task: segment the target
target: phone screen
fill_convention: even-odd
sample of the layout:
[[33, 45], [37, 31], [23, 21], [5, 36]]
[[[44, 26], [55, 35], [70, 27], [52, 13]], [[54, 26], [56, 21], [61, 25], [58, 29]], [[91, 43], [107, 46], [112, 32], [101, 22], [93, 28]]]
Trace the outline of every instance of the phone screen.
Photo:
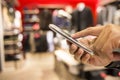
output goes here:
[[72, 38], [69, 34], [65, 32], [61, 29], [55, 25], [53, 24], [49, 24], [49, 28], [53, 31], [60, 34], [61, 35], [65, 38], [72, 43], [76, 44], [77, 46], [81, 48], [85, 51], [92, 55], [94, 55], [92, 50], [90, 49], [82, 43], [77, 41], [76, 39]]

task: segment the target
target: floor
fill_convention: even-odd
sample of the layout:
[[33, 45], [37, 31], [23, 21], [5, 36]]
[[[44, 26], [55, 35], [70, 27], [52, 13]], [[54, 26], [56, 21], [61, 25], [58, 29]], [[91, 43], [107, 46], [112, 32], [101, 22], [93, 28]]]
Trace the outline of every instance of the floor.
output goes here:
[[[13, 62], [7, 62], [5, 63], [5, 67], [6, 67], [3, 72], [0, 73], [0, 80], [82, 80], [80, 79], [79, 79], [69, 74], [65, 74], [68, 72], [65, 68], [66, 67], [61, 64], [63, 63], [58, 63], [59, 65], [57, 66], [59, 66], [58, 70], [59, 68], [58, 72], [60, 73], [59, 77], [58, 75], [55, 71], [55, 58], [53, 53], [27, 53], [27, 57], [26, 55], [27, 59], [26, 60], [22, 60], [20, 61], [16, 64]], [[113, 77], [109, 76], [108, 78], [107, 76], [105, 80], [120, 80], [120, 78]]]
[[[0, 74], [0, 80], [59, 80], [58, 76], [57, 75], [54, 70], [54, 58], [52, 53], [35, 53], [33, 54], [27, 53], [27, 59], [24, 61], [23, 61], [22, 65], [21, 63], [18, 65], [22, 67], [17, 67], [17, 69], [13, 66], [11, 68], [7, 68], [1, 73]], [[13, 64], [14, 63], [9, 63], [10, 66], [10, 64], [13, 65]]]

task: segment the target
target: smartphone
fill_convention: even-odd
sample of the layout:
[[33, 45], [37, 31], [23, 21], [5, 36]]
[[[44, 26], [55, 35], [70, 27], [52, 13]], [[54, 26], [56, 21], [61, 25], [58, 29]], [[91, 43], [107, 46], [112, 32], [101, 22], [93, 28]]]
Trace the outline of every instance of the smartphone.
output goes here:
[[65, 32], [60, 28], [57, 26], [53, 24], [49, 24], [49, 28], [53, 31], [60, 34], [62, 36], [72, 43], [76, 44], [79, 48], [81, 48], [85, 51], [91, 55], [94, 55], [94, 52], [82, 43], [77, 41], [76, 39], [72, 38], [69, 34]]

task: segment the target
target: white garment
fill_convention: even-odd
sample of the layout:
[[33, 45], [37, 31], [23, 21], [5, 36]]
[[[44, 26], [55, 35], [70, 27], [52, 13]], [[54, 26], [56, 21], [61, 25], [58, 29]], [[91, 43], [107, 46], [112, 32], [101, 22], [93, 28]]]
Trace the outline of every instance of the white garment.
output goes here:
[[109, 23], [113, 23], [114, 16], [114, 12], [118, 9], [114, 6], [110, 5], [108, 6], [107, 7], [108, 11], [108, 15], [107, 22]]
[[21, 15], [20, 11], [16, 10], [15, 13], [14, 25], [16, 28], [20, 28], [21, 26]]
[[11, 30], [12, 28], [12, 24], [10, 20], [10, 17], [8, 15], [8, 11], [7, 7], [3, 7], [3, 22], [4, 30]]
[[120, 9], [118, 10], [113, 14], [115, 15], [114, 18], [114, 24], [119, 25], [120, 25]]

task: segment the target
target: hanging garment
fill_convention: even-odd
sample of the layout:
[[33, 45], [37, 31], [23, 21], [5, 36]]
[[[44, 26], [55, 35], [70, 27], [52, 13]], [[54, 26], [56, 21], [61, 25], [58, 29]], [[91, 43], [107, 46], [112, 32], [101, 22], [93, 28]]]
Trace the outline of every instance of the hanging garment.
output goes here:
[[113, 23], [114, 17], [114, 13], [115, 13], [117, 9], [116, 6], [110, 5], [109, 5], [106, 7], [108, 11], [108, 12], [107, 16], [108, 15], [107, 19], [107, 23]]
[[97, 19], [97, 24], [102, 25], [106, 24], [107, 22], [107, 10], [104, 6], [100, 12], [98, 12]]
[[114, 15], [115, 15], [114, 18], [114, 24], [119, 25], [120, 25], [120, 9], [116, 11]]
[[51, 22], [52, 24], [52, 16], [51, 12], [47, 9], [45, 9], [41, 11], [39, 15], [40, 19], [40, 24], [41, 30], [49, 30], [48, 24], [49, 25]]
[[55, 10], [53, 13], [53, 18], [52, 16], [53, 24], [54, 24], [59, 27], [69, 30], [70, 30], [71, 26], [71, 15], [65, 11], [63, 10]]
[[[36, 52], [46, 52], [48, 49], [48, 45], [46, 35], [42, 35], [39, 37], [35, 37], [34, 35], [35, 47]], [[38, 32], [38, 34], [39, 34], [39, 33]]]

